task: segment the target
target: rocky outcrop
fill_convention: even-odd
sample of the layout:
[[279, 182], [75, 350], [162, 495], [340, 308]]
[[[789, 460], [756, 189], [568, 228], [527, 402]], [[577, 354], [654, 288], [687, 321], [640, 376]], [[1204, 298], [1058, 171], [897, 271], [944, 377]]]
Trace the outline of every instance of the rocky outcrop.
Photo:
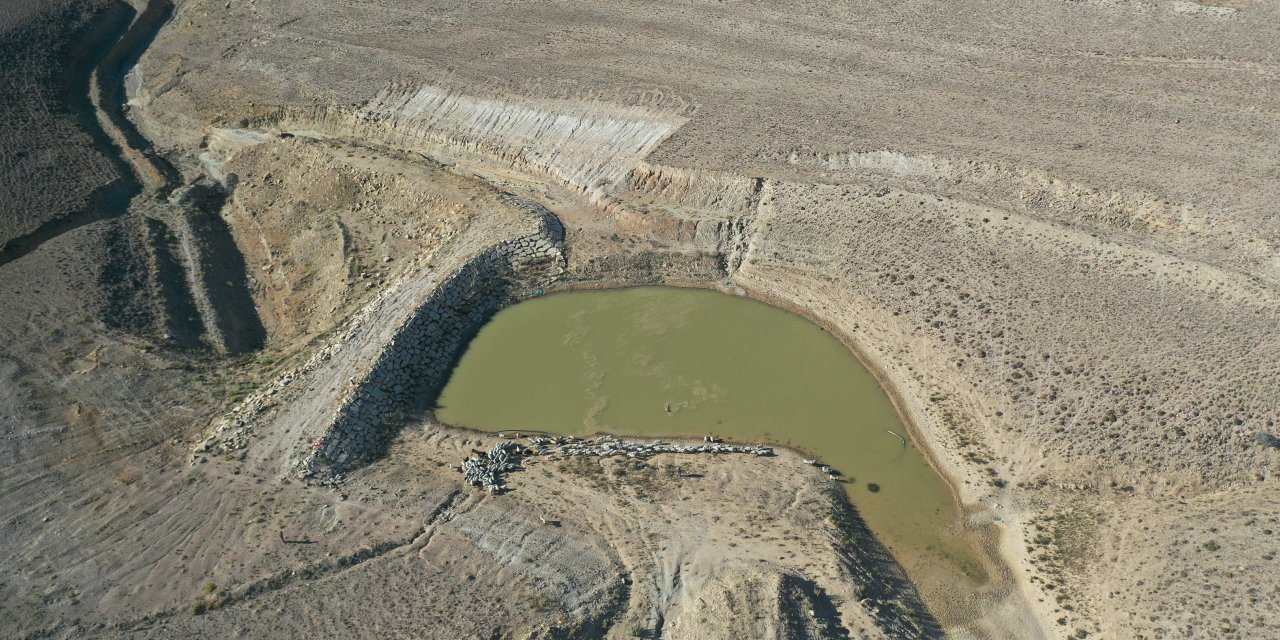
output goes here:
[[384, 122], [397, 129], [497, 150], [516, 151], [523, 160], [544, 170], [566, 183], [589, 191], [620, 183], [627, 175], [633, 163], [646, 156], [682, 122], [605, 105], [521, 104], [506, 100], [485, 99], [448, 92], [435, 87], [393, 87], [385, 89], [357, 114], [362, 121]]

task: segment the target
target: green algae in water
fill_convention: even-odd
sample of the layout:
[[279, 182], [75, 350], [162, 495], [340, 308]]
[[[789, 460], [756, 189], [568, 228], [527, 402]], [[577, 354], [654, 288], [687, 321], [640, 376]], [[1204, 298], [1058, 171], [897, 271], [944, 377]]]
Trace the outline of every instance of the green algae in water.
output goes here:
[[[638, 436], [715, 435], [739, 442], [768, 441], [798, 448], [845, 474], [847, 492], [872, 530], [917, 579], [982, 581], [985, 577], [968, 538], [961, 531], [961, 514], [948, 488], [908, 438], [894, 407], [876, 379], [840, 341], [804, 318], [759, 302], [706, 290], [648, 287], [558, 294], [520, 303], [497, 314], [473, 340], [439, 399], [437, 415], [443, 422], [483, 430], [528, 430], [583, 435], [601, 432]], [[743, 464], [771, 464], [744, 459]]]

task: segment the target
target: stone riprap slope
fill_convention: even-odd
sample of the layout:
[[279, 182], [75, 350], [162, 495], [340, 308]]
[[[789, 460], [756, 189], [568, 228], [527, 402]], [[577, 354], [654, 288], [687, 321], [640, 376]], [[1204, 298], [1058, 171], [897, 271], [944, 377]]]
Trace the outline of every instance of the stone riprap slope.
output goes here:
[[332, 424], [318, 437], [315, 455], [301, 462], [308, 474], [340, 472], [375, 459], [395, 433], [394, 425], [404, 419], [394, 417], [412, 409], [413, 399], [437, 395], [469, 339], [489, 317], [516, 297], [533, 293], [540, 286], [547, 286], [564, 267], [560, 248], [564, 232], [555, 218], [547, 214], [538, 233], [501, 243], [477, 256], [439, 285], [428, 300], [409, 318], [343, 398]]

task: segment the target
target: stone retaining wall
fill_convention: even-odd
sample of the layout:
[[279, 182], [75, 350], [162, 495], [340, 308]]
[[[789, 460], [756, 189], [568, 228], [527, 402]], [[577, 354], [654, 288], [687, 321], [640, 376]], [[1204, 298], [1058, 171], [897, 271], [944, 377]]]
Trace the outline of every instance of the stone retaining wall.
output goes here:
[[553, 215], [545, 214], [539, 232], [499, 244], [481, 253], [452, 275], [407, 320], [375, 360], [342, 395], [335, 418], [316, 445], [315, 451], [302, 462], [300, 472], [309, 477], [329, 476], [369, 462], [378, 456], [402, 421], [404, 413], [434, 398], [472, 336], [491, 316], [514, 299], [526, 298], [552, 281], [565, 269], [561, 249], [564, 237], [563, 228]]

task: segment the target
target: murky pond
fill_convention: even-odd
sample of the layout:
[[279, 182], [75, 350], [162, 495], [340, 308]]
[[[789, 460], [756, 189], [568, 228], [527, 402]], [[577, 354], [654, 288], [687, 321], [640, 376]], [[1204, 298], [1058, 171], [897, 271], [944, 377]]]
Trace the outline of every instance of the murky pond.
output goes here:
[[[522, 429], [581, 435], [605, 432], [622, 435], [664, 436], [713, 434], [741, 443], [767, 441], [795, 447], [847, 474], [847, 491], [869, 526], [927, 592], [946, 585], [951, 589], [983, 581], [981, 564], [960, 526], [960, 513], [946, 485], [913, 445], [883, 388], [842, 343], [807, 319], [757, 301], [704, 290], [650, 287], [558, 294], [517, 304], [499, 313], [474, 339], [439, 399], [438, 417], [448, 423], [484, 430]], [[745, 458], [742, 464], [770, 464]]]

